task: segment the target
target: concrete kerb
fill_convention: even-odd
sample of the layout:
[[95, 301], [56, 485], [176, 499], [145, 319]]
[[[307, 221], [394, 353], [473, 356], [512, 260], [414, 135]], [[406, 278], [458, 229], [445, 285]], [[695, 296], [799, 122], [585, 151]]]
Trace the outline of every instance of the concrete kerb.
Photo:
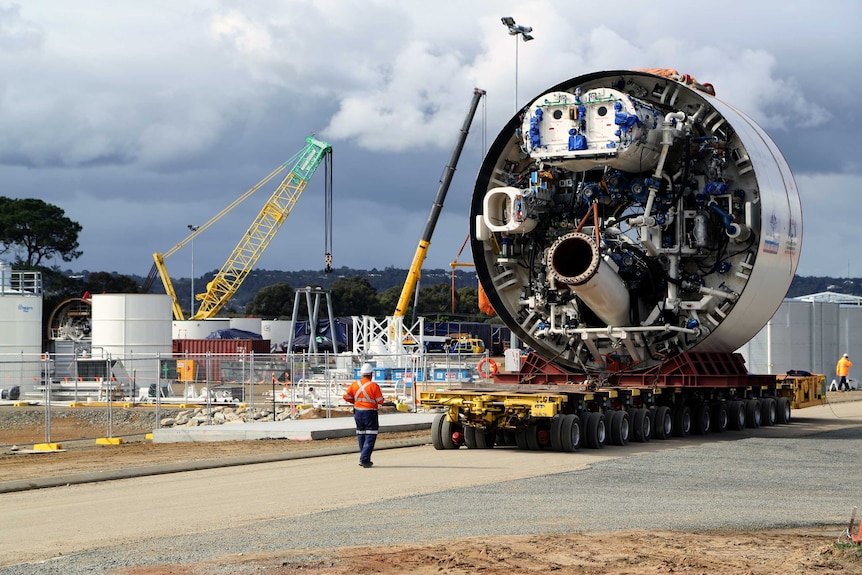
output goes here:
[[[278, 454], [235, 456], [209, 460], [192, 461], [128, 468], [121, 470], [90, 472], [51, 477], [0, 482], [0, 494], [76, 484], [99, 482], [139, 477], [236, 466], [268, 463], [291, 460], [339, 455], [357, 454], [357, 446], [333, 446], [317, 449], [309, 449]], [[393, 449], [426, 445], [430, 443], [430, 436], [426, 438], [390, 440], [380, 438], [374, 450]]]
[[[304, 440], [331, 439], [355, 435], [355, 425], [352, 417], [338, 417], [332, 418], [274, 421], [259, 421], [252, 423], [244, 423], [167, 428], [153, 430], [153, 443], [188, 442], [237, 441], [260, 439], [279, 439]], [[380, 433], [393, 432], [416, 431], [430, 429], [435, 413], [395, 413], [380, 415]]]
[[[153, 430], [153, 443], [233, 441], [264, 439], [314, 440], [347, 437], [356, 434], [353, 417], [338, 417], [325, 419], [291, 420], [276, 422], [259, 422], [248, 424], [207, 425], [190, 428], [170, 428]], [[11, 492], [163, 474], [318, 457], [356, 453], [357, 446], [333, 446], [276, 454], [233, 456], [210, 460], [190, 461], [105, 471], [70, 474], [60, 476], [0, 482], [0, 493]], [[418, 431], [429, 429], [436, 413], [400, 413], [380, 415], [380, 430], [382, 434], [389, 432]], [[430, 444], [430, 437], [401, 440], [387, 440], [381, 436], [375, 449], [392, 449]]]

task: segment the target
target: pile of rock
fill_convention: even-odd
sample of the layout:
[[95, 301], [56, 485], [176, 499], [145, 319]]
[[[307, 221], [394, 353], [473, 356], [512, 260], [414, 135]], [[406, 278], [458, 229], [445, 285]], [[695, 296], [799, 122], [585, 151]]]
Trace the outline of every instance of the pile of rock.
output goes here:
[[177, 427], [194, 427], [202, 425], [214, 425], [247, 423], [270, 420], [281, 421], [292, 419], [304, 419], [312, 417], [343, 416], [351, 413], [341, 410], [332, 410], [327, 414], [322, 410], [313, 408], [295, 409], [288, 407], [276, 407], [274, 417], [272, 407], [253, 409], [247, 406], [213, 406], [208, 408], [203, 406], [196, 408], [182, 409], [160, 419], [159, 426], [164, 428]]

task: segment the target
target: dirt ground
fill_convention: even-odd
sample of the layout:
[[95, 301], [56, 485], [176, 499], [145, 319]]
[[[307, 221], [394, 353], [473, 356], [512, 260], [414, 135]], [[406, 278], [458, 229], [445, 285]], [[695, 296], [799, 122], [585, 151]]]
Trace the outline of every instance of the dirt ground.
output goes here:
[[[406, 575], [458, 574], [509, 575], [516, 573], [536, 573], [634, 575], [680, 574], [685, 575], [757, 575], [794, 574], [809, 575], [862, 573], [862, 549], [841, 536], [844, 526], [826, 526], [806, 529], [691, 533], [687, 532], [630, 530], [608, 533], [570, 533], [553, 535], [496, 537], [491, 539], [459, 539], [455, 532], [435, 542], [380, 548], [349, 548], [231, 556], [212, 564], [150, 566], [114, 571], [119, 575], [203, 575], [230, 566], [232, 573], [313, 574]], [[132, 427], [114, 429], [116, 436], [125, 436], [122, 445], [96, 446], [94, 440], [63, 442], [64, 451], [35, 454], [26, 453], [33, 443], [44, 442], [44, 427], [33, 424], [0, 431], [0, 481], [38, 478], [190, 460], [204, 460], [250, 453], [249, 442], [154, 444], [144, 440], [142, 434], [151, 430]], [[319, 441], [262, 440], [253, 442], [253, 453], [262, 454], [324, 447], [330, 445], [355, 445], [355, 438], [343, 438]], [[81, 418], [52, 419], [53, 437], [103, 437], [104, 429]], [[381, 435], [380, 441], [428, 435], [426, 431]]]

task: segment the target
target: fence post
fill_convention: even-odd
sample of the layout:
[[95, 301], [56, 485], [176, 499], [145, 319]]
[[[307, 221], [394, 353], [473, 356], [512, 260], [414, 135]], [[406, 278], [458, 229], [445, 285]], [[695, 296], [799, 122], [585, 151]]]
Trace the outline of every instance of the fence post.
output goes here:
[[108, 394], [107, 411], [107, 437], [112, 437], [112, 406], [114, 391], [113, 387], [114, 383], [114, 379], [111, 368], [111, 363], [110, 354], [108, 352], [106, 362], [107, 371], [106, 374], [107, 385], [106, 390]]
[[249, 354], [249, 374], [248, 378], [249, 384], [249, 391], [251, 399], [250, 404], [250, 408], [252, 416], [253, 417], [255, 409], [254, 398], [255, 371], [254, 366], [254, 351], [252, 350]]
[[[160, 429], [160, 416], [162, 376], [163, 372], [167, 377], [168, 367], [169, 364], [166, 361], [162, 369], [162, 353], [158, 351], [156, 359], [157, 363], [157, 368], [155, 408], [155, 428]], [[171, 385], [171, 390], [173, 391], [172, 383]], [[166, 377], [164, 378], [169, 381], [171, 381]]]
[[[44, 387], [45, 399], [45, 443], [51, 443], [51, 399], [50, 392], [51, 382], [49, 365], [46, 358], [46, 360], [43, 364], [43, 371], [42, 378]], [[23, 351], [22, 353], [22, 366], [23, 364]]]
[[205, 373], [206, 381], [205, 380], [206, 387], [206, 402], [207, 424], [208, 425], [212, 423], [212, 413], [211, 388], [212, 374], [211, 370], [212, 364], [212, 352], [208, 351], [206, 353], [206, 369]]

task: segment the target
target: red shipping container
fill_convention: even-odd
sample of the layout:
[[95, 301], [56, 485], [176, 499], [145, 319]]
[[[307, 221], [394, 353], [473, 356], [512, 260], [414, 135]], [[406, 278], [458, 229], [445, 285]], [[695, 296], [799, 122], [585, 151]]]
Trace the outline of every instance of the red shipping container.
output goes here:
[[192, 355], [209, 353], [214, 354], [240, 354], [244, 353], [269, 354], [271, 349], [270, 340], [244, 339], [175, 339], [172, 343], [172, 353], [177, 354], [187, 354]]

